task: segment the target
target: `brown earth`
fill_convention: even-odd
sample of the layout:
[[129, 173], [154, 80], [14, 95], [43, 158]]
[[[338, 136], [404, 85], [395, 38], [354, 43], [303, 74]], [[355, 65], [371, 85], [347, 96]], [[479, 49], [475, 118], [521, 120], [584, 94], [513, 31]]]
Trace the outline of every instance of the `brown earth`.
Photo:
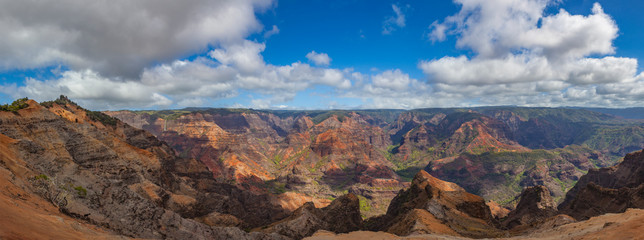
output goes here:
[[[20, 178], [10, 170], [0, 167], [0, 239], [115, 239], [129, 239], [90, 224], [84, 223], [59, 212], [57, 208], [47, 201], [30, 192], [25, 191], [24, 189], [17, 186], [24, 184]], [[7, 141], [11, 141], [5, 136], [0, 133], [0, 158], [3, 166], [13, 166], [14, 169], [22, 164], [19, 159], [11, 154], [12, 151], [5, 148]], [[30, 172], [26, 170], [18, 174], [29, 174]]]
[[[83, 234], [110, 237], [109, 233], [102, 233], [100, 229], [89, 225], [101, 226], [121, 235], [142, 238], [252, 238], [261, 237], [279, 239], [283, 236], [257, 233], [249, 234], [238, 228], [212, 227], [192, 219], [216, 212], [233, 215], [242, 220], [241, 227], [257, 226], [269, 223], [286, 216], [286, 211], [277, 206], [271, 204], [268, 196], [249, 193], [229, 185], [217, 183], [207, 171], [207, 167], [199, 162], [176, 158], [173, 150], [145, 131], [133, 128], [107, 116], [85, 110], [63, 98], [46, 108], [33, 101], [28, 101], [29, 106], [16, 112], [0, 112], [0, 154], [6, 194], [11, 197], [3, 205], [4, 221], [9, 220], [2, 228], [2, 232], [14, 236], [18, 234], [42, 234], [49, 229], [63, 238], [82, 238]], [[30, 232], [26, 229], [41, 220], [44, 227]], [[24, 225], [16, 225], [17, 221], [12, 220], [25, 218]], [[61, 213], [70, 217], [60, 217]]]
[[627, 154], [620, 164], [609, 168], [593, 169], [580, 179], [575, 186], [567, 193], [566, 198], [558, 207], [561, 212], [570, 215], [576, 219], [581, 220], [607, 213], [617, 213], [625, 211], [628, 208], [644, 208], [644, 150]]
[[[600, 216], [594, 217], [584, 221], [558, 226], [553, 228], [539, 229], [531, 233], [525, 235], [508, 238], [498, 238], [501, 239], [541, 239], [564, 240], [601, 239], [643, 239], [642, 234], [644, 231], [644, 210], [640, 209], [628, 209], [626, 212], [617, 214], [607, 214]], [[449, 236], [434, 234], [421, 234], [401, 237], [389, 233], [381, 232], [358, 231], [345, 234], [336, 234], [324, 231], [319, 231], [312, 236], [304, 239], [312, 240], [375, 239], [437, 239], [467, 239], [469, 238]]]
[[529, 225], [541, 222], [557, 214], [557, 208], [556, 204], [552, 198], [549, 190], [543, 186], [537, 186], [524, 189], [521, 195], [519, 196], [520, 200], [515, 209], [511, 211], [503, 221], [502, 226], [509, 229], [522, 225]]
[[498, 223], [492, 216], [489, 208], [481, 197], [468, 193], [458, 185], [440, 180], [421, 170], [414, 178], [409, 189], [400, 192], [392, 201], [385, 215], [368, 219], [365, 224], [368, 229], [374, 231], [384, 231], [401, 235], [406, 235], [422, 233], [432, 233], [451, 234], [455, 236], [482, 237], [493, 237], [498, 236], [502, 233], [497, 229]]

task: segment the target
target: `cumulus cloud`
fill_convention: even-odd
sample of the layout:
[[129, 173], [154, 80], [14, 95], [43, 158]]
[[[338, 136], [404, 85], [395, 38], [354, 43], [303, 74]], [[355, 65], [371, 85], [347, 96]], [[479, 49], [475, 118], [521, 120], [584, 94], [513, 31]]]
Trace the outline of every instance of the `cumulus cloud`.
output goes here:
[[405, 14], [402, 8], [395, 4], [392, 4], [392, 10], [394, 11], [394, 15], [386, 17], [385, 21], [383, 22], [383, 26], [382, 35], [386, 35], [390, 34], [398, 28], [402, 28], [405, 27], [406, 23], [406, 18]]
[[254, 73], [261, 72], [264, 65], [263, 55], [259, 54], [265, 50], [265, 44], [246, 40], [239, 44], [233, 44], [220, 49], [216, 49], [210, 52], [209, 55], [221, 63], [238, 69], [246, 73]]
[[156, 63], [170, 61], [200, 52], [212, 45], [238, 41], [245, 38], [249, 33], [256, 32], [263, 28], [255, 16], [255, 11], [270, 6], [271, 1], [267, 0], [214, 1], [204, 0], [179, 1], [165, 0], [151, 0], [133, 1], [125, 0], [82, 2], [71, 0], [42, 1], [30, 0], [20, 1], [0, 0], [0, 30], [3, 34], [3, 41], [0, 41], [0, 70], [15, 69], [30, 69], [62, 64], [74, 70], [92, 69], [104, 75], [137, 78], [144, 68]]
[[341, 94], [342, 97], [363, 99], [364, 104], [360, 107], [365, 108], [401, 108], [406, 109], [430, 106], [445, 106], [450, 99], [442, 98], [443, 94], [434, 92], [432, 86], [422, 81], [410, 77], [409, 74], [403, 72], [399, 69], [391, 69], [370, 75], [366, 75], [358, 73], [353, 73], [352, 77], [355, 83], [354, 87]]
[[319, 66], [327, 66], [330, 64], [331, 60], [331, 58], [325, 53], [318, 53], [314, 51], [307, 53], [306, 57], [308, 60]]
[[108, 108], [113, 109], [132, 106], [132, 102], [141, 107], [160, 106], [169, 106], [173, 101], [160, 94], [150, 90], [149, 86], [136, 82], [115, 80], [103, 77], [98, 73], [91, 70], [84, 70], [82, 71], [69, 71], [63, 72], [60, 78], [54, 80], [40, 81], [32, 78], [26, 79], [25, 86], [6, 89], [4, 93], [23, 96], [30, 96], [39, 101], [51, 100], [57, 98], [60, 94], [71, 96], [81, 104], [85, 104], [95, 108]]
[[434, 87], [434, 91], [459, 94], [469, 93], [469, 97], [463, 96], [462, 100], [484, 105], [489, 104], [495, 105], [506, 104], [559, 106], [563, 105], [632, 106], [638, 102], [631, 94], [625, 91], [618, 91], [623, 94], [620, 98], [615, 94], [605, 94], [617, 89], [609, 86], [636, 86], [643, 81], [637, 75], [638, 59], [610, 56], [616, 52], [613, 43], [619, 30], [614, 20], [604, 12], [600, 4], [595, 3], [589, 16], [573, 15], [562, 9], [551, 15], [546, 15], [544, 11], [548, 5], [556, 5], [559, 1], [551, 0], [454, 0], [461, 5], [461, 10], [456, 14], [431, 24], [429, 38], [433, 41], [444, 41], [449, 36], [453, 35], [457, 37], [456, 46], [474, 51], [474, 56], [441, 57], [437, 59], [421, 61], [418, 66], [427, 76]]
[[265, 48], [264, 43], [244, 40], [239, 43], [212, 50], [207, 57], [199, 57], [193, 60], [176, 60], [171, 63], [145, 68], [142, 73], [139, 81], [128, 81], [103, 76], [93, 70], [67, 70], [57, 79], [41, 81], [30, 79], [22, 87], [12, 86], [5, 86], [3, 92], [16, 96], [34, 96], [39, 101], [54, 99], [61, 93], [87, 104], [89, 108], [112, 109], [133, 106], [140, 108], [152, 106], [164, 107], [173, 104], [180, 106], [188, 106], [192, 104], [202, 104], [209, 101], [238, 96], [240, 90], [246, 90], [266, 95], [266, 99], [252, 99], [252, 107], [265, 108], [292, 100], [298, 92], [317, 86], [328, 86], [339, 91], [352, 88], [353, 71], [349, 69], [322, 68], [299, 62], [280, 66], [267, 64], [260, 55]]
[[[206, 1], [197, 0], [185, 2], [149, 0], [135, 1], [118, 0], [93, 4], [79, 4], [71, 0], [53, 1], [0, 1], [0, 29], [4, 34], [0, 44], [0, 71], [8, 70], [63, 66], [51, 79], [28, 78], [23, 84], [1, 85], [0, 92], [16, 97], [28, 96], [40, 101], [53, 99], [62, 93], [91, 109], [106, 109], [190, 106], [211, 105], [218, 100], [237, 97], [246, 99], [245, 103], [231, 102], [235, 107], [274, 108], [283, 107], [304, 91], [322, 89], [327, 96], [362, 100], [363, 104], [355, 107], [376, 108], [462, 107], [484, 105], [559, 106], [639, 106], [644, 96], [644, 73], [637, 73], [637, 59], [615, 56], [614, 40], [620, 31], [613, 19], [596, 3], [589, 15], [573, 15], [563, 10], [548, 15], [543, 12], [547, 7], [556, 5], [559, 0], [456, 0], [462, 7], [458, 13], [431, 24], [428, 38], [432, 41], [444, 41], [450, 37], [456, 37], [456, 46], [472, 52], [468, 56], [448, 56], [420, 61], [417, 66], [428, 77], [419, 80], [398, 69], [381, 70], [376, 69], [363, 73], [350, 69], [329, 68], [332, 59], [326, 54], [313, 51], [306, 53], [307, 62], [274, 65], [266, 62], [262, 55], [267, 47], [266, 43], [247, 39], [253, 34], [263, 34], [265, 39], [279, 32], [278, 26], [265, 27], [256, 20], [255, 12], [272, 4], [270, 0]], [[383, 35], [405, 26], [405, 8], [392, 4], [393, 15], [383, 21]], [[331, 99], [328, 106], [347, 106], [338, 99]]]

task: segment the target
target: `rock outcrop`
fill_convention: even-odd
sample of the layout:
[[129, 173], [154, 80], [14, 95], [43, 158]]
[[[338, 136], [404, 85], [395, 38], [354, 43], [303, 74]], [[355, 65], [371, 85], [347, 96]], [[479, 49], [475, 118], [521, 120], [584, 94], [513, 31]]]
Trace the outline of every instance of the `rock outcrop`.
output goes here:
[[362, 219], [360, 213], [359, 198], [352, 194], [347, 194], [335, 199], [329, 206], [322, 208], [315, 208], [314, 204], [310, 202], [305, 204], [296, 210], [287, 218], [263, 228], [261, 231], [268, 233], [275, 233], [297, 239], [301, 239], [305, 237], [313, 235], [317, 230], [325, 230], [337, 233], [345, 233], [360, 230], [362, 226]]
[[581, 177], [577, 184], [567, 193], [566, 198], [559, 206], [560, 212], [571, 216], [578, 220], [583, 220], [606, 213], [614, 213], [623, 212], [628, 208], [644, 208], [644, 150], [628, 154], [624, 158], [623, 162], [610, 168], [592, 169], [585, 176]]
[[543, 221], [557, 214], [557, 208], [556, 204], [552, 198], [548, 189], [543, 186], [535, 186], [524, 189], [520, 196], [520, 200], [515, 209], [509, 213], [506, 219], [501, 224], [506, 228], [511, 229], [520, 225], [528, 225]]
[[249, 227], [264, 225], [286, 216], [286, 212], [277, 206], [271, 205], [268, 197], [245, 192], [233, 186], [219, 183], [208, 173], [207, 167], [200, 162], [177, 158], [171, 148], [147, 132], [132, 127], [108, 116], [83, 109], [66, 99], [62, 98], [44, 107], [33, 101], [28, 101], [29, 106], [14, 113], [0, 111], [0, 149], [3, 155], [10, 154], [12, 161], [4, 161], [0, 166], [13, 174], [16, 186], [36, 197], [44, 199], [65, 214], [78, 220], [108, 229], [124, 236], [142, 238], [196, 239], [221, 239], [284, 238], [276, 234], [248, 233], [236, 227], [210, 226], [192, 219], [215, 212], [233, 215], [242, 221], [239, 225]]
[[391, 202], [386, 215], [369, 219], [366, 224], [368, 229], [374, 231], [385, 231], [402, 235], [407, 235], [417, 233], [435, 233], [467, 236], [468, 237], [493, 237], [501, 234], [497, 229], [498, 223], [492, 216], [489, 208], [482, 197], [467, 193], [464, 189], [453, 183], [442, 181], [421, 170], [414, 178], [409, 189], [400, 192]]

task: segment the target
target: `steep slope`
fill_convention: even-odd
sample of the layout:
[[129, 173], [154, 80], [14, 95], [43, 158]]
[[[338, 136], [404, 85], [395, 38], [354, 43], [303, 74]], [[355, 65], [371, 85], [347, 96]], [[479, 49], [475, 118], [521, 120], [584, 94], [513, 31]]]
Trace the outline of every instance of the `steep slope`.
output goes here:
[[528, 122], [530, 115], [523, 117], [511, 111], [505, 110], [494, 111], [483, 109], [484, 114], [471, 111], [457, 110], [444, 114], [435, 110], [427, 112], [410, 112], [399, 119], [397, 126], [409, 126], [410, 130], [402, 137], [398, 147], [391, 148], [390, 160], [396, 164], [398, 174], [407, 177], [421, 169], [425, 170], [438, 177], [461, 185], [468, 191], [480, 195], [489, 200], [507, 204], [526, 187], [544, 185], [550, 189], [556, 200], [562, 199], [566, 191], [590, 168], [609, 165], [612, 160], [600, 152], [584, 146], [572, 145], [557, 149], [529, 149], [516, 142], [517, 136]]
[[108, 231], [89, 224], [79, 222], [75, 219], [60, 213], [57, 208], [32, 192], [24, 188], [29, 185], [29, 181], [22, 181], [35, 174], [23, 166], [27, 165], [16, 155], [16, 151], [9, 147], [18, 141], [0, 134], [0, 227], [0, 239], [43, 239], [47, 238], [60, 239], [85, 239], [89, 238], [102, 239], [124, 239], [124, 238]]
[[167, 115], [159, 115], [124, 111], [107, 113], [154, 133], [162, 140], [167, 142], [184, 157], [197, 159], [206, 165], [218, 181], [232, 183], [240, 187], [258, 193], [272, 193], [277, 195], [274, 200], [288, 209], [303, 198], [316, 201], [322, 206], [348, 191], [358, 194], [372, 211], [365, 211], [366, 216], [370, 216], [384, 211], [387, 203], [403, 185], [392, 169], [393, 165], [385, 158], [383, 149], [390, 145], [389, 138], [382, 128], [371, 124], [379, 124], [380, 120], [353, 112], [349, 112], [338, 115], [310, 116], [299, 114], [277, 116], [272, 113], [257, 111], [211, 109], [192, 112], [178, 112]]
[[587, 219], [591, 217], [607, 213], [623, 212], [628, 208], [644, 208], [644, 150], [628, 154], [620, 164], [609, 168], [593, 169], [580, 179], [575, 186], [567, 193], [566, 198], [559, 206], [560, 211], [577, 219]]
[[2, 155], [13, 154], [13, 161], [3, 161], [5, 168], [15, 176], [16, 187], [28, 193], [35, 193], [67, 215], [83, 221], [109, 229], [123, 235], [142, 238], [238, 238], [271, 237], [260, 233], [248, 234], [238, 228], [212, 227], [190, 219], [215, 212], [233, 215], [243, 222], [240, 226], [257, 226], [271, 222], [287, 214], [280, 207], [270, 205], [267, 197], [246, 193], [233, 187], [215, 183], [211, 174], [203, 175], [202, 169], [207, 168], [199, 162], [181, 163], [182, 167], [176, 168], [177, 160], [172, 149], [146, 132], [131, 127], [103, 114], [82, 109], [65, 98], [43, 104], [46, 108], [33, 101], [28, 101], [28, 107], [14, 112], [0, 112], [0, 133], [2, 137]]
[[366, 227], [372, 231], [384, 231], [400, 235], [406, 235], [422, 233], [433, 233], [482, 238], [500, 236], [501, 232], [497, 229], [498, 224], [492, 216], [489, 208], [481, 197], [468, 193], [456, 184], [440, 180], [421, 170], [414, 178], [409, 189], [400, 192], [391, 202], [385, 215], [373, 218], [367, 220]]
[[556, 205], [547, 188], [543, 186], [536, 186], [534, 187], [526, 188], [519, 197], [520, 200], [515, 209], [509, 213], [507, 217], [503, 220], [502, 225], [507, 228], [511, 229], [517, 226], [534, 224], [540, 222], [542, 222], [551, 217], [556, 215], [557, 211]]
[[488, 152], [478, 155], [466, 153], [453, 157], [432, 161], [425, 169], [432, 174], [442, 179], [455, 182], [471, 192], [482, 196], [490, 200], [506, 203], [517, 195], [526, 187], [541, 185], [546, 186], [553, 195], [556, 201], [562, 199], [566, 193], [585, 172], [594, 167], [597, 162], [606, 160], [599, 152], [578, 146], [569, 146], [563, 149], [545, 150], [530, 150], [522, 152]]
[[295, 211], [287, 218], [268, 226], [262, 227], [261, 231], [268, 233], [276, 233], [296, 239], [301, 239], [311, 235], [319, 230], [325, 230], [337, 233], [345, 233], [358, 230], [362, 228], [362, 221], [358, 197], [352, 194], [347, 194], [335, 199], [330, 205], [323, 208], [315, 208], [312, 203], [308, 203], [299, 208]]
[[510, 140], [509, 131], [506, 125], [499, 121], [474, 112], [454, 112], [446, 115], [441, 113], [425, 116], [417, 116], [410, 120], [404, 118], [399, 121], [410, 121], [407, 125], [417, 125], [404, 134], [397, 148], [391, 150], [398, 155], [392, 160], [402, 167], [412, 167], [427, 164], [426, 159], [440, 159], [457, 155], [463, 153], [469, 153], [478, 154], [486, 152], [513, 151], [526, 151], [527, 149]]

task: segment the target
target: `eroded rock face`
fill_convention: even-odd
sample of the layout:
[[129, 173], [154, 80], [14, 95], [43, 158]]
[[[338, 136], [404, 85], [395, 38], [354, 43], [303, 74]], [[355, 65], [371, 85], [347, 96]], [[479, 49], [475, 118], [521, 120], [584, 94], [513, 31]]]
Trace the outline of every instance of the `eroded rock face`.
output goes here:
[[559, 206], [560, 211], [573, 217], [578, 220], [588, 219], [588, 218], [606, 213], [612, 213], [623, 212], [628, 208], [644, 208], [644, 150], [628, 154], [624, 158], [623, 162], [615, 166], [609, 168], [593, 169], [583, 176], [573, 188], [567, 193], [566, 198]]
[[285, 211], [269, 203], [268, 198], [245, 192], [230, 185], [217, 183], [209, 172], [201, 162], [178, 159], [171, 148], [145, 131], [131, 127], [115, 119], [85, 110], [67, 100], [51, 104], [46, 108], [33, 101], [29, 101], [29, 107], [14, 113], [0, 112], [0, 135], [7, 139], [0, 144], [22, 162], [24, 169], [18, 168], [11, 170], [23, 182], [28, 182], [24, 188], [37, 193], [67, 215], [108, 229], [125, 236], [141, 238], [192, 239], [227, 239], [282, 238], [283, 236], [260, 233], [249, 234], [237, 228], [213, 227], [196, 221], [191, 218], [208, 215], [214, 211], [233, 215], [242, 221], [241, 226], [258, 226], [277, 220], [271, 217], [286, 216]]
[[335, 199], [329, 206], [322, 208], [315, 208], [314, 204], [310, 202], [305, 204], [296, 210], [287, 218], [271, 225], [261, 230], [262, 232], [271, 233], [275, 233], [297, 239], [301, 239], [305, 237], [313, 235], [317, 230], [325, 230], [337, 233], [346, 233], [359, 230], [362, 226], [362, 219], [360, 213], [359, 198], [352, 194], [347, 194]]
[[[614, 151], [642, 145], [640, 138], [625, 140], [616, 139], [616, 146], [591, 146], [593, 142], [601, 142], [597, 137], [607, 125], [614, 130], [614, 123], [623, 124], [609, 116], [581, 110], [563, 109], [496, 107], [495, 108], [394, 110], [360, 111], [269, 111], [245, 109], [194, 109], [132, 112], [124, 111], [107, 113], [152, 133], [170, 145], [183, 157], [197, 159], [206, 165], [216, 179], [256, 193], [275, 193], [291, 192], [305, 195], [302, 199], [288, 203], [284, 207], [311, 197], [317, 202], [338, 196], [347, 190], [368, 199], [371, 210], [363, 212], [367, 217], [385, 213], [388, 202], [398, 191], [406, 186], [403, 180], [412, 178], [418, 170], [424, 169], [438, 178], [457, 183], [469, 192], [497, 202], [507, 202], [520, 193], [520, 189], [530, 186], [545, 185], [556, 200], [563, 198], [568, 187], [572, 185], [591, 167], [612, 165]], [[641, 127], [635, 126], [631, 129], [619, 127], [620, 131], [643, 132]], [[614, 136], [608, 136], [606, 142], [613, 142]]]
[[602, 215], [606, 213], [620, 213], [625, 211], [629, 208], [644, 208], [644, 184], [640, 184], [638, 187], [632, 188], [624, 187], [616, 189], [612, 188], [605, 188], [598, 185], [591, 181], [586, 187], [581, 189], [577, 194], [574, 200], [567, 205], [561, 208], [561, 212], [562, 212], [571, 216], [578, 220], [584, 220], [596, 216]]
[[[345, 116], [330, 116], [313, 121], [311, 117], [304, 115], [280, 116], [270, 113], [258, 111], [244, 111], [232, 112], [224, 110], [204, 110], [206, 111], [185, 112], [174, 117], [161, 118], [157, 116], [124, 111], [107, 113], [151, 132], [170, 145], [183, 157], [196, 159], [207, 166], [216, 181], [229, 183], [258, 194], [271, 193], [276, 194], [274, 202], [282, 204], [284, 208], [293, 209], [292, 204], [307, 199], [320, 203], [325, 202], [329, 198], [336, 197], [346, 190], [357, 194], [364, 193], [363, 197], [368, 198], [371, 211], [362, 213], [368, 216], [384, 213], [388, 202], [400, 188], [405, 186], [398, 175], [393, 171], [394, 165], [387, 160], [383, 151], [391, 142], [390, 138], [382, 128], [375, 126], [378, 122], [368, 116], [352, 113]], [[301, 200], [293, 199], [292, 193], [301, 194]], [[280, 196], [285, 192], [292, 194], [288, 196]]]
[[[481, 197], [468, 193], [464, 189], [453, 183], [442, 181], [421, 170], [414, 178], [409, 189], [400, 192], [392, 201], [386, 215], [367, 220], [367, 229], [375, 231], [385, 231], [405, 235], [416, 233], [455, 233], [469, 237], [493, 237], [499, 235], [500, 231], [496, 230], [498, 224], [492, 216], [489, 208]], [[426, 223], [437, 222], [446, 226], [453, 231], [440, 227], [435, 229], [433, 224]], [[419, 229], [415, 225], [423, 222], [428, 228]], [[408, 222], [407, 226], [401, 225]]]
[[524, 190], [520, 196], [520, 200], [516, 208], [508, 214], [507, 218], [503, 221], [502, 225], [507, 228], [510, 229], [520, 225], [528, 225], [542, 221], [543, 221], [557, 214], [556, 204], [552, 198], [548, 189], [543, 186], [537, 186], [524, 189]]

